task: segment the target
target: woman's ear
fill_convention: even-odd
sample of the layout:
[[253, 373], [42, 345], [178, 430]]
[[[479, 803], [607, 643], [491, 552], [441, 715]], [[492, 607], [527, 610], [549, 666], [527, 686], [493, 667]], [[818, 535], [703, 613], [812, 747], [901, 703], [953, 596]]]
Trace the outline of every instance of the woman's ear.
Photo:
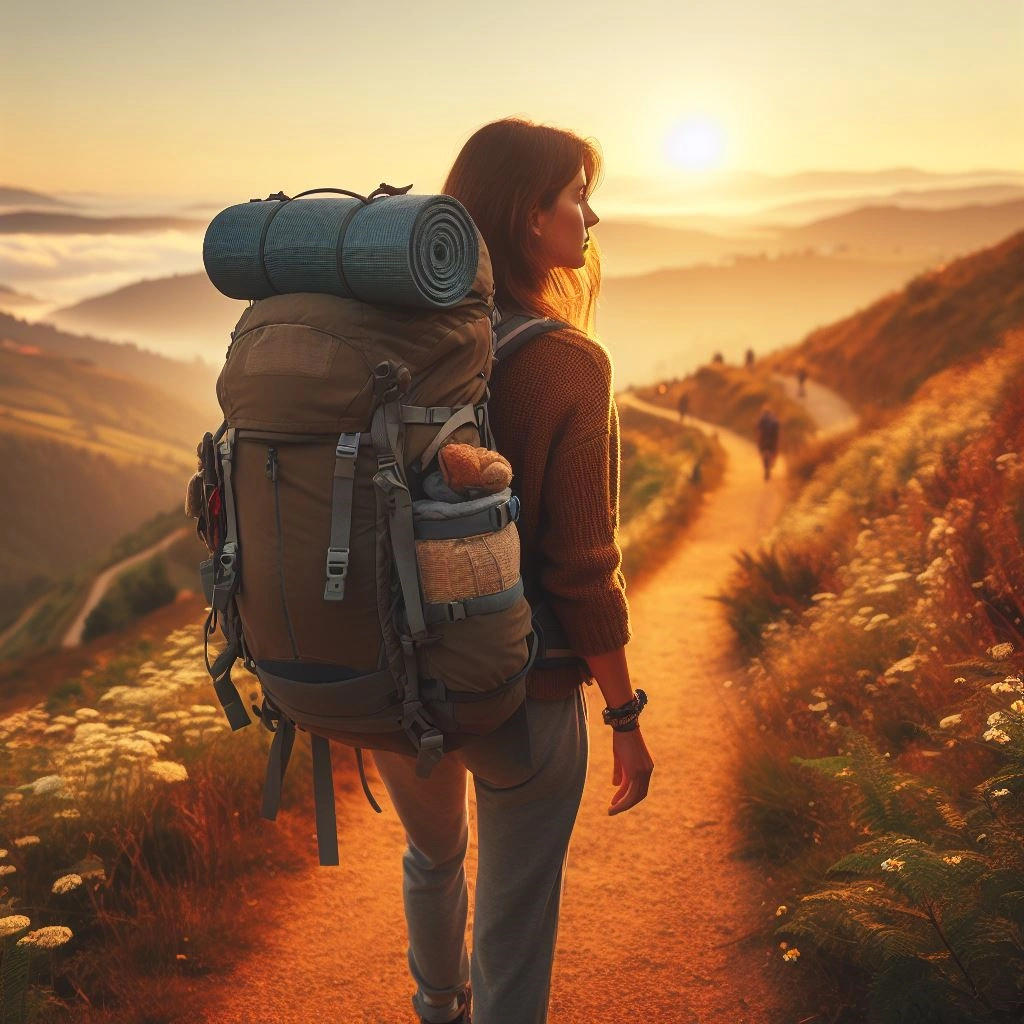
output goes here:
[[543, 233], [543, 227], [544, 223], [543, 212], [539, 207], [534, 207], [529, 214], [528, 221], [530, 231], [533, 236], [540, 237]]

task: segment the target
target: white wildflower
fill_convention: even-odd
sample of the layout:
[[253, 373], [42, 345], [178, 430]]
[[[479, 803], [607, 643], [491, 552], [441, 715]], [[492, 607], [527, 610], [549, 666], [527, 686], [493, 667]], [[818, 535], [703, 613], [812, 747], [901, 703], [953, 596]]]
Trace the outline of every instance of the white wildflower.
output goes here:
[[100, 712], [92, 708], [85, 707], [77, 709], [74, 713], [74, 717], [79, 720], [96, 719], [100, 717]]
[[962, 861], [962, 856], [958, 855], [949, 855], [942, 858], [945, 863], [951, 865], [959, 865]]
[[14, 865], [4, 864], [0, 866], [0, 876], [4, 876], [9, 875], [15, 873], [17, 869]]
[[902, 870], [905, 865], [905, 861], [894, 858], [889, 858], [884, 861], [881, 864], [882, 869], [888, 872], [897, 872]]
[[1003, 712], [999, 711], [991, 713], [987, 720], [987, 724], [990, 726], [994, 726], [1002, 724], [1006, 721], [1006, 717]]
[[990, 690], [993, 694], [1008, 693], [1012, 693], [1017, 692], [1017, 688], [1004, 680], [994, 683], [990, 685]]
[[53, 894], [62, 895], [72, 891], [83, 884], [83, 880], [81, 876], [74, 873], [70, 873], [59, 878], [54, 882], [51, 891]]
[[944, 717], [939, 721], [939, 729], [947, 729], [960, 724], [962, 720], [961, 714], [955, 714]]
[[1012, 643], [1004, 642], [995, 645], [987, 651], [994, 660], [1003, 660], [1009, 657], [1013, 653], [1014, 648]]
[[171, 761], [155, 761], [148, 765], [147, 771], [161, 781], [169, 783], [188, 781], [188, 775], [186, 767], [179, 763]]
[[54, 949], [66, 944], [73, 936], [71, 929], [64, 926], [49, 926], [32, 931], [18, 941], [18, 946], [30, 946], [42, 949]]
[[818, 713], [826, 711], [829, 705], [827, 701], [822, 701], [822, 702], [807, 705], [809, 711]]
[[10, 915], [0, 919], [0, 937], [6, 937], [14, 934], [29, 927], [31, 922], [28, 917], [21, 915]]
[[170, 742], [172, 738], [165, 734], [155, 732], [148, 730], [140, 730], [135, 732], [135, 736], [140, 739], [152, 744], [156, 744]]
[[910, 655], [892, 664], [885, 670], [884, 675], [888, 677], [899, 674], [908, 674], [914, 672], [921, 663], [921, 658], [916, 655]]
[[992, 791], [990, 795], [994, 798], [1002, 798], [1010, 795], [1010, 790], [1007, 788], [1003, 788], [996, 790]]
[[912, 574], [906, 571], [899, 571], [887, 575], [884, 579], [884, 583], [895, 583], [904, 581], [910, 579]]
[[983, 735], [983, 739], [987, 741], [993, 741], [1000, 744], [1006, 744], [1010, 742], [1010, 736], [1004, 731], [994, 727], [987, 730]]
[[797, 947], [793, 947], [786, 950], [782, 955], [783, 961], [790, 963], [795, 963], [801, 955], [800, 951]]
[[58, 792], [63, 789], [64, 781], [59, 775], [48, 775], [36, 779], [31, 785], [31, 790], [34, 795], [49, 795]]
[[22, 848], [40, 844], [41, 840], [38, 835], [26, 835], [14, 839], [13, 842], [15, 846]]
[[1024, 715], [1024, 700], [1017, 699], [1011, 703], [1010, 710], [1017, 714], [1021, 714]]

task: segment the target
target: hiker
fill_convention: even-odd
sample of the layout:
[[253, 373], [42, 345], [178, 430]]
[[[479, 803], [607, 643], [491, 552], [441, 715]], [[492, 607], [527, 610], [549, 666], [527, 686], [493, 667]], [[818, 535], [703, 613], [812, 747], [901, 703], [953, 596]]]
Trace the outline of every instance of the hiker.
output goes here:
[[749, 370], [753, 370], [755, 363], [755, 354], [753, 348], [747, 348], [745, 356], [745, 367]]
[[765, 404], [756, 425], [758, 449], [763, 463], [765, 481], [770, 479], [771, 472], [778, 453], [780, 426], [779, 422], [768, 404]]
[[[375, 750], [377, 767], [407, 833], [408, 847], [403, 859], [403, 892], [409, 938], [408, 961], [417, 989], [412, 1003], [422, 1022], [469, 1024], [473, 1002], [481, 1024], [542, 1024], [546, 1020], [559, 911], [569, 841], [583, 792], [588, 760], [588, 718], [582, 685], [595, 679], [604, 698], [615, 764], [610, 815], [627, 810], [646, 798], [653, 763], [637, 724], [647, 696], [632, 689], [624, 648], [631, 631], [617, 542], [619, 434], [609, 355], [590, 335], [599, 279], [599, 254], [588, 233], [599, 221], [588, 203], [601, 166], [595, 145], [569, 132], [515, 118], [484, 125], [464, 144], [441, 191], [463, 203], [482, 233], [493, 264], [497, 305], [503, 315], [518, 312], [557, 319], [572, 325], [541, 335], [494, 368], [489, 409], [496, 444], [513, 468], [515, 493], [520, 500], [521, 571], [529, 599], [549, 605], [575, 656], [529, 673], [525, 706], [528, 740], [504, 726], [444, 757], [427, 780], [417, 776], [412, 757]], [[467, 791], [471, 772], [477, 796], [479, 855], [471, 964], [466, 949], [467, 887], [464, 863], [468, 840]], [[629, 866], [610, 867], [623, 886], [629, 887]]]
[[685, 422], [689, 407], [689, 396], [684, 392], [679, 398], [677, 404], [677, 408], [679, 416], [681, 422]]
[[805, 386], [808, 374], [805, 367], [801, 366], [798, 370], [797, 378], [798, 380], [798, 397], [805, 398]]

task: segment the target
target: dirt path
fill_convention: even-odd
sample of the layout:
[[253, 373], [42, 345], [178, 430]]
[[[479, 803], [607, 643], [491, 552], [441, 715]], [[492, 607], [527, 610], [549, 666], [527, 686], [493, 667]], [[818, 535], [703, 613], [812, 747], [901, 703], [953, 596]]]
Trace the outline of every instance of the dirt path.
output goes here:
[[840, 432], [854, 426], [857, 421], [857, 416], [852, 406], [834, 392], [810, 379], [805, 382], [805, 396], [801, 399], [798, 394], [799, 385], [796, 377], [774, 373], [773, 377], [783, 385], [789, 397], [804, 404], [807, 411], [815, 422], [819, 424], [819, 432], [825, 434]]
[[[725, 682], [736, 665], [732, 637], [717, 603], [708, 600], [730, 573], [736, 549], [754, 545], [775, 521], [784, 503], [783, 475], [765, 484], [754, 446], [726, 430], [702, 424], [715, 431], [730, 457], [725, 477], [680, 545], [630, 600], [635, 636], [628, 649], [632, 676], [652, 697], [643, 728], [657, 767], [648, 801], [613, 819], [605, 813], [611, 794], [611, 744], [599, 717], [601, 695], [590, 688], [592, 756], [587, 788], [571, 847], [549, 1019], [552, 1024], [623, 1024], [644, 1021], [684, 1024], [783, 1024], [768, 980], [767, 959], [779, 953], [742, 940], [774, 912], [776, 899], [750, 865], [733, 856], [739, 839], [732, 819], [737, 795], [728, 770], [742, 735], [743, 710]], [[354, 782], [338, 803], [343, 865], [277, 881], [266, 909], [259, 953], [195, 994], [204, 1007], [195, 1024], [396, 1024], [412, 1020], [400, 886], [403, 831], [389, 803], [383, 816], [373, 815]], [[675, 414], [622, 395], [621, 401], [674, 421]], [[626, 880], [636, 884], [636, 896], [624, 902], [615, 897]], [[476, 857], [474, 826], [469, 857], [471, 895]], [[381, 802], [387, 797], [374, 771], [370, 783]]]
[[61, 646], [66, 648], [81, 645], [86, 619], [100, 602], [115, 579], [124, 571], [158, 554], [173, 544], [187, 533], [187, 528], [180, 528], [146, 549], [119, 562], [100, 573], [94, 581], [83, 606], [62, 639]]

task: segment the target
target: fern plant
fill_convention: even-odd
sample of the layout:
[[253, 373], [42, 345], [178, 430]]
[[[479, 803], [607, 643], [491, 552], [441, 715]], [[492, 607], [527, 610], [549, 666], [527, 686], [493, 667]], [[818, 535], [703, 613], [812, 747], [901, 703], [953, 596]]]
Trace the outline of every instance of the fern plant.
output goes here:
[[837, 757], [793, 760], [849, 787], [852, 809], [866, 839], [829, 869], [829, 882], [801, 899], [779, 933], [810, 944], [823, 957], [838, 958], [866, 972], [870, 979], [867, 1006], [869, 1024], [955, 1024], [1022, 1019], [1024, 1006], [1024, 818], [1013, 809], [1021, 807], [1021, 797], [990, 796], [1017, 785], [1024, 796], [1024, 761], [1015, 750], [1000, 771], [978, 787], [978, 800], [965, 814], [953, 807], [940, 791], [920, 777], [898, 771], [863, 735], [844, 730], [845, 751]]

